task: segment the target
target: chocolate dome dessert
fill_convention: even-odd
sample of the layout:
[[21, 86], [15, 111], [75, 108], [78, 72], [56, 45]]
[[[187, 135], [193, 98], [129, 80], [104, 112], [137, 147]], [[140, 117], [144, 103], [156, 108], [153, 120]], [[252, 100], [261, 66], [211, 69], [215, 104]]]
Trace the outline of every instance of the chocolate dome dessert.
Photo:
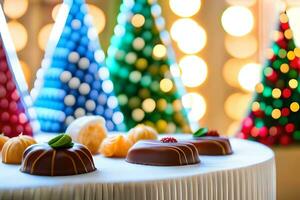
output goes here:
[[207, 136], [207, 137], [198, 138], [198, 139], [187, 140], [186, 142], [189, 142], [196, 146], [196, 147], [198, 151], [199, 155], [229, 155], [233, 153], [232, 150], [230, 143], [228, 138], [222, 137], [211, 137]]
[[193, 139], [187, 140], [185, 141], [191, 143], [195, 145], [198, 151], [199, 155], [229, 155], [233, 153], [229, 139], [225, 137], [221, 137], [217, 131], [210, 131], [209, 132], [207, 128], [201, 128], [193, 134]]
[[142, 140], [137, 142], [129, 151], [127, 155], [126, 161], [131, 163], [147, 165], [168, 166], [175, 166], [195, 164], [200, 163], [198, 153], [196, 148], [193, 144], [184, 142], [178, 142], [175, 138], [167, 137], [160, 140], [162, 141], [150, 140]]
[[91, 172], [96, 170], [91, 153], [85, 146], [76, 143], [72, 143], [70, 136], [63, 134], [56, 137], [49, 141], [49, 143], [39, 144], [32, 145], [26, 149], [23, 155], [21, 170], [22, 172], [27, 173], [34, 175], [51, 176], [61, 176], [81, 174]]

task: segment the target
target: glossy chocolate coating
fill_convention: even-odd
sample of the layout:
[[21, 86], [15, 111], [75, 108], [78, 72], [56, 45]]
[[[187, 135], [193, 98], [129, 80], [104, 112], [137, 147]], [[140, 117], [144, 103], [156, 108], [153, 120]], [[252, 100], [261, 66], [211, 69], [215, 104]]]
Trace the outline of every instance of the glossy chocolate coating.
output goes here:
[[195, 145], [198, 151], [199, 155], [229, 155], [233, 153], [230, 143], [229, 139], [225, 137], [219, 137], [206, 136], [202, 137], [194, 138], [185, 142], [189, 142]]
[[23, 155], [21, 170], [22, 172], [27, 173], [34, 175], [53, 176], [61, 176], [81, 174], [91, 172], [96, 170], [91, 153], [86, 147], [80, 144], [75, 143], [72, 148], [58, 149], [54, 149], [46, 143], [42, 144], [38, 144], [28, 147], [25, 151]]
[[174, 166], [194, 164], [200, 163], [198, 153], [196, 148], [193, 144], [184, 142], [170, 143], [164, 143], [160, 141], [152, 140], [141, 140], [134, 145], [129, 151], [127, 155], [126, 161], [131, 163], [147, 165], [168, 166]]

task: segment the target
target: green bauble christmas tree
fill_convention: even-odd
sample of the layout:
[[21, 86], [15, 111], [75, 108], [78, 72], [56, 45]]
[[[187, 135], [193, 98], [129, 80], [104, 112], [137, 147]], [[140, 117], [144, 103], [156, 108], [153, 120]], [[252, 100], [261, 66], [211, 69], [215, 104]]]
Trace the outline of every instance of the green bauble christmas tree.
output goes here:
[[144, 123], [148, 125], [152, 126], [162, 133], [171, 132], [189, 132], [190, 130], [188, 121], [186, 116], [186, 112], [181, 103], [181, 96], [185, 92], [180, 80], [180, 71], [178, 67], [175, 63], [175, 57], [171, 45], [171, 41], [169, 35], [165, 29], [164, 19], [161, 16], [161, 7], [153, 0], [124, 0], [120, 7], [120, 12], [117, 19], [118, 22], [114, 30], [114, 35], [111, 40], [111, 44], [108, 50], [107, 65], [110, 69], [115, 88], [115, 92], [118, 98], [127, 128], [131, 128], [140, 123]]
[[275, 39], [269, 52], [267, 61], [263, 70], [262, 81], [256, 87], [256, 94], [251, 106], [249, 115], [244, 119], [240, 133], [241, 137], [246, 139], [255, 140], [268, 145], [278, 144], [285, 145], [289, 144], [294, 141], [300, 141], [300, 113], [299, 109], [300, 99], [299, 75], [300, 65], [300, 49], [295, 47], [292, 32], [290, 28], [286, 12], [280, 13], [280, 21], [278, 30], [274, 32]]

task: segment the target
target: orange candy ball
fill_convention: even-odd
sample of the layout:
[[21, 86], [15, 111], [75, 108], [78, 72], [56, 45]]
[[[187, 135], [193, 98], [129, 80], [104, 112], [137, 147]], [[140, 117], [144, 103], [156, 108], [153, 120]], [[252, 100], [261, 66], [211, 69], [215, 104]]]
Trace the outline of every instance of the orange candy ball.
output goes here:
[[128, 151], [131, 147], [132, 146], [132, 142], [128, 139], [122, 135], [118, 134], [120, 135], [116, 135], [110, 136], [104, 139], [102, 143], [100, 148], [100, 152], [103, 156], [108, 157], [118, 157], [123, 158], [127, 156]]
[[134, 145], [137, 141], [142, 140], [157, 140], [158, 136], [158, 134], [156, 130], [149, 126], [147, 126], [143, 124], [140, 124], [129, 130], [128, 138]]

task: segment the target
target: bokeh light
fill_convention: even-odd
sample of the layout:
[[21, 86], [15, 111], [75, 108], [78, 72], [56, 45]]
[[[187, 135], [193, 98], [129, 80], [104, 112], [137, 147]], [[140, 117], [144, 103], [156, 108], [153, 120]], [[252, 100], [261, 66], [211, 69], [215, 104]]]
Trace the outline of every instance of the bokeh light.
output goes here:
[[239, 120], [243, 118], [246, 113], [249, 103], [251, 102], [252, 96], [251, 94], [235, 93], [233, 94], [231, 94], [226, 100], [224, 105], [225, 111], [226, 114], [231, 118], [235, 120]]
[[173, 83], [170, 79], [166, 78], [165, 78], [161, 80], [160, 83], [160, 88], [163, 92], [167, 92], [171, 91], [173, 87]]
[[186, 93], [182, 98], [182, 103], [185, 108], [190, 110], [188, 114], [188, 116], [189, 120], [193, 121], [197, 121], [201, 119], [204, 115], [206, 111], [206, 102], [205, 100], [200, 94], [196, 93]]
[[240, 37], [235, 37], [228, 35], [226, 35], [225, 38], [225, 47], [228, 53], [232, 56], [238, 58], [246, 58], [251, 56], [256, 52], [258, 47], [257, 40], [253, 35], [248, 35]]
[[8, 23], [8, 27], [17, 52], [18, 51], [22, 50], [26, 45], [28, 40], [28, 35], [26, 30], [24, 26], [20, 23], [14, 20]]
[[242, 68], [239, 73], [238, 78], [240, 84], [242, 88], [248, 91], [254, 91], [255, 89], [256, 84], [260, 82], [261, 76], [260, 78], [261, 72], [261, 65], [259, 64], [253, 63], [249, 63], [242, 67]]
[[230, 6], [223, 12], [221, 20], [222, 21], [222, 25], [225, 31], [229, 34], [233, 36], [243, 36], [249, 33], [253, 29], [254, 21], [252, 12], [247, 8], [242, 6]]
[[145, 99], [142, 103], [142, 107], [145, 112], [153, 112], [156, 106], [156, 102], [151, 98], [149, 98]]
[[137, 108], [133, 110], [132, 113], [132, 118], [137, 121], [139, 122], [139, 121], [143, 120], [144, 116], [145, 118], [145, 113], [142, 109], [138, 108]]
[[180, 60], [179, 65], [181, 69], [182, 73], [181, 79], [182, 79], [184, 85], [188, 87], [196, 87], [200, 85], [206, 80], [207, 74], [207, 65], [204, 60], [197, 56], [193, 55], [189, 55], [184, 57]]
[[38, 44], [41, 50], [45, 50], [50, 34], [51, 31], [53, 27], [53, 24], [48, 24], [41, 28], [40, 32], [39, 30], [38, 39]]
[[188, 18], [186, 19], [179, 19], [174, 22], [171, 27], [170, 32], [171, 36], [175, 41], [184, 40], [186, 37], [184, 33], [184, 31], [186, 28], [189, 29], [195, 29], [193, 28], [199, 25], [193, 20]]
[[53, 7], [52, 11], [51, 16], [54, 21], [56, 20], [56, 17], [59, 11], [62, 4], [57, 4]]
[[298, 81], [295, 79], [291, 79], [291, 81], [290, 79], [288, 83], [290, 88], [294, 89], [298, 87]]
[[300, 6], [292, 6], [294, 7], [290, 7], [287, 11], [287, 14], [289, 18], [289, 22], [290, 26], [293, 31], [294, 41], [295, 39], [296, 46], [300, 46], [300, 14]]
[[186, 18], [182, 19], [179, 19], [175, 21], [172, 25], [171, 30], [170, 30], [172, 38], [177, 42], [179, 48], [185, 53], [189, 54], [193, 54], [198, 52], [201, 51], [206, 44], [207, 40], [207, 36], [205, 31], [197, 22], [192, 19]]
[[281, 117], [281, 113], [280, 109], [273, 109], [271, 113], [271, 116], [275, 119], [279, 119]]
[[297, 102], [293, 102], [290, 104], [290, 108], [292, 112], [298, 112], [299, 110], [299, 104]]
[[9, 18], [16, 19], [22, 17], [26, 12], [28, 8], [28, 0], [4, 0], [3, 4], [3, 8], [4, 12]]
[[237, 59], [231, 58], [233, 59], [229, 59], [225, 64], [223, 68], [223, 76], [226, 82], [231, 86], [236, 87], [240, 87], [240, 85], [238, 79], [238, 75], [242, 67], [250, 62], [250, 60], [241, 59]]
[[93, 20], [93, 24], [95, 27], [98, 33], [101, 33], [104, 29], [106, 24], [106, 20], [105, 15], [103, 11], [103, 10], [96, 6], [91, 4], [88, 4], [89, 15], [90, 14], [92, 16]]
[[201, 6], [201, 0], [170, 0], [169, 3], [171, 10], [177, 15], [181, 17], [190, 17], [196, 14], [199, 10]]
[[139, 14], [136, 14], [132, 17], [131, 22], [134, 27], [135, 27], [139, 28], [143, 26], [145, 22], [145, 17], [143, 15]]
[[249, 7], [254, 5], [257, 1], [258, 0], [226, 0], [227, 3], [231, 5], [249, 6], [247, 7]]
[[158, 44], [154, 46], [153, 51], [153, 56], [157, 58], [162, 58], [166, 56], [167, 52], [167, 50], [165, 46], [161, 44]]
[[227, 130], [226, 133], [227, 136], [234, 136], [237, 132], [239, 129], [241, 125], [241, 122], [239, 121], [235, 121], [231, 123], [229, 124], [231, 125], [229, 125]]

